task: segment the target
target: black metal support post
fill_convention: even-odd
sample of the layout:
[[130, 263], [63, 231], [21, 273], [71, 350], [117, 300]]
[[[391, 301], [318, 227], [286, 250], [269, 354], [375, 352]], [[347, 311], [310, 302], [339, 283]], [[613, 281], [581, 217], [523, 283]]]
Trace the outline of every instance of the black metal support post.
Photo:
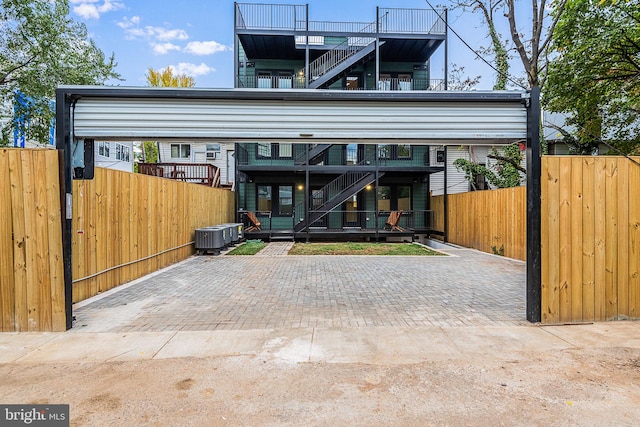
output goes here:
[[309, 221], [309, 210], [311, 205], [310, 200], [310, 178], [309, 165], [310, 159], [309, 154], [310, 148], [310, 144], [305, 144], [306, 156], [305, 178], [304, 209], [304, 219], [306, 227], [306, 243], [309, 243], [310, 238]]
[[531, 322], [541, 322], [541, 192], [541, 161], [540, 138], [540, 92], [539, 87], [533, 87], [531, 91], [527, 111], [527, 146], [526, 150], [527, 172], [527, 265], [526, 288], [526, 312], [527, 320]]
[[66, 329], [71, 329], [73, 320], [72, 307], [73, 300], [72, 293], [72, 188], [72, 163], [71, 140], [71, 100], [67, 93], [59, 90], [56, 94], [56, 148], [61, 154], [62, 163], [60, 169], [61, 177], [60, 181], [61, 201], [63, 265]]
[[444, 221], [443, 240], [446, 244], [448, 241], [448, 195], [447, 162], [447, 158], [448, 154], [447, 150], [447, 146], [445, 144], [444, 149], [444, 180], [443, 178], [444, 186], [443, 209]]

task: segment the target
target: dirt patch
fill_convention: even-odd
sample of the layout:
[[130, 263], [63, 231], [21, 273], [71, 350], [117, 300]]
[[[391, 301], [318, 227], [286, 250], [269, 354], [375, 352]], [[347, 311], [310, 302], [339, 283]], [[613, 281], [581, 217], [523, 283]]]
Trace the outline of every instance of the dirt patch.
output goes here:
[[581, 349], [505, 354], [499, 359], [475, 355], [409, 365], [388, 365], [293, 363], [261, 356], [241, 356], [197, 359], [193, 358], [139, 361], [134, 362], [21, 364], [0, 365], [0, 401], [7, 403], [41, 402], [70, 404], [72, 426], [110, 425], [446, 425], [600, 425], [633, 426], [640, 417], [640, 349], [609, 348], [595, 350]]

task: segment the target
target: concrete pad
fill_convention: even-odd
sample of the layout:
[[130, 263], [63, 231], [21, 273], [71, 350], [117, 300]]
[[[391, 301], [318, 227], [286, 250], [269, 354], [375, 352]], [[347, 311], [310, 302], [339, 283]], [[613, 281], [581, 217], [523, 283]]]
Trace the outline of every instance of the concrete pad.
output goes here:
[[635, 348], [640, 348], [640, 336], [637, 329], [640, 328], [640, 322], [628, 321], [618, 321], [616, 322], [605, 322], [583, 325], [549, 326], [542, 326], [541, 329], [569, 343], [575, 347], [580, 348], [624, 347]]
[[453, 327], [443, 328], [458, 350], [465, 354], [477, 354], [490, 355], [494, 357], [515, 358], [519, 352], [534, 351], [544, 351], [559, 350], [572, 347], [568, 342], [549, 334], [545, 331], [537, 327], [508, 326], [502, 327], [488, 327], [472, 326], [470, 327]]
[[255, 355], [262, 354], [270, 357], [293, 361], [308, 361], [313, 333], [312, 329], [299, 329], [287, 330], [258, 329], [254, 330], [243, 330], [191, 331], [177, 332], [161, 350], [155, 355], [153, 359], [161, 359], [185, 357], [211, 357], [237, 355]]
[[67, 333], [60, 336], [56, 339], [40, 346], [34, 351], [19, 359], [18, 363], [31, 363], [69, 361], [82, 361], [91, 362], [137, 360], [150, 359], [160, 350], [176, 332], [140, 332], [138, 333]]
[[315, 332], [311, 354], [311, 362], [342, 363], [393, 364], [410, 364], [438, 360], [448, 360], [460, 353], [439, 327], [410, 328], [380, 327], [374, 328], [319, 329]]
[[63, 333], [0, 333], [0, 363], [10, 363], [15, 361], [37, 349], [39, 347], [63, 335]]

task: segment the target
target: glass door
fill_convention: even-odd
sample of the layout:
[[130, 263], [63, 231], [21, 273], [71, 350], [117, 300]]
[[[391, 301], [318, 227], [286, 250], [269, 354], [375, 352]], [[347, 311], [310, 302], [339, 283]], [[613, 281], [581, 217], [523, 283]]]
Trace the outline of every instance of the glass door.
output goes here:
[[[311, 215], [314, 215], [314, 211], [320, 208], [324, 204], [326, 200], [325, 193], [322, 187], [311, 187], [311, 196], [310, 205]], [[310, 227], [325, 228], [327, 227], [327, 215], [314, 222], [310, 224]]]

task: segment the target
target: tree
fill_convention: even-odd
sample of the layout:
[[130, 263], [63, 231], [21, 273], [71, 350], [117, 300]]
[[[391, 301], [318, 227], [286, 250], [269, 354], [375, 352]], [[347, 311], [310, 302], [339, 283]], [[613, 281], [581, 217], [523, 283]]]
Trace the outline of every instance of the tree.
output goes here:
[[507, 188], [519, 186], [522, 182], [523, 177], [526, 171], [521, 165], [523, 158], [520, 143], [514, 143], [504, 147], [502, 153], [498, 152], [495, 148], [491, 148], [490, 152], [486, 157], [496, 160], [496, 164], [489, 167], [461, 158], [455, 160], [453, 164], [460, 171], [465, 171], [465, 177], [470, 183], [473, 190], [478, 190], [478, 178], [486, 179], [489, 183], [498, 188]]
[[[88, 36], [86, 26], [69, 18], [69, 0], [0, 0], [0, 103], [5, 106], [15, 105], [15, 111], [4, 110], [0, 119], [8, 123], [3, 126], [0, 145], [7, 145], [15, 123], [18, 129], [27, 139], [46, 144], [49, 138], [49, 128], [55, 117], [52, 101], [55, 97], [55, 89], [59, 84], [98, 85], [111, 78], [120, 78], [115, 71], [116, 65], [113, 54], [108, 60]], [[14, 102], [14, 96], [22, 96], [27, 102]]]
[[604, 138], [623, 153], [640, 154], [640, 123], [637, 118], [640, 111], [640, 9], [635, 1], [595, 0], [569, 0], [556, 28], [553, 45], [559, 55], [550, 65], [548, 83], [545, 93], [544, 102], [553, 111], [573, 113], [569, 123], [577, 129], [575, 137], [579, 146], [587, 146]]
[[[172, 68], [168, 66], [164, 69], [160, 70], [149, 68], [146, 75], [148, 86], [157, 87], [195, 87], [195, 80], [194, 78], [183, 73], [174, 75]], [[158, 160], [159, 151], [156, 141], [144, 141], [142, 145], [143, 162], [156, 163]]]
[[506, 90], [509, 73], [509, 57], [505, 43], [500, 37], [496, 29], [496, 24], [494, 18], [494, 13], [499, 9], [504, 7], [505, 0], [458, 0], [457, 6], [464, 10], [481, 11], [484, 21], [488, 28], [489, 35], [491, 40], [491, 49], [489, 49], [493, 54], [498, 73], [496, 77], [496, 81], [493, 87], [494, 90]]
[[450, 90], [470, 90], [474, 88], [479, 82], [481, 76], [472, 77], [464, 75], [465, 67], [453, 64], [449, 73], [448, 88]]
[[195, 80], [194, 78], [183, 73], [174, 75], [172, 68], [168, 66], [164, 69], [157, 71], [150, 67], [146, 76], [148, 84], [153, 87], [195, 87]]

